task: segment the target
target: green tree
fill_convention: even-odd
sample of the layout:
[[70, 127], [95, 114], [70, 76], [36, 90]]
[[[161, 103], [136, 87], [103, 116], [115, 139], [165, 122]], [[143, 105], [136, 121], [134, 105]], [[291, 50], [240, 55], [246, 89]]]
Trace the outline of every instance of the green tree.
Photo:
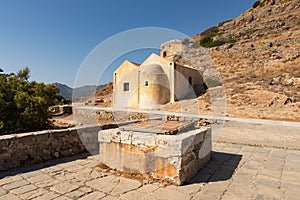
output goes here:
[[59, 89], [55, 85], [49, 84], [40, 83], [33, 81], [31, 82], [28, 80], [30, 76], [30, 71], [28, 67], [27, 67], [14, 74], [13, 72], [12, 74], [0, 73], [0, 134], [6, 134], [30, 131], [35, 131], [44, 129], [49, 128], [50, 124], [50, 115], [48, 111], [49, 106], [53, 105], [59, 100], [58, 93]]

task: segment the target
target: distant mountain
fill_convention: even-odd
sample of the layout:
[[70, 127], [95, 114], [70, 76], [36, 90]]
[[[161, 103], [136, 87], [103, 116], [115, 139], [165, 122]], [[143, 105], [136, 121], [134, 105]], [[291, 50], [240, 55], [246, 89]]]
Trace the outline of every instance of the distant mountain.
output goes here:
[[57, 82], [53, 84], [56, 85], [58, 87], [60, 91], [59, 90], [59, 95], [63, 96], [66, 99], [71, 100], [72, 98], [73, 89], [70, 87], [64, 84], [58, 83]]
[[95, 85], [88, 85], [76, 88], [74, 88], [74, 89], [64, 84], [58, 83], [56, 81], [55, 85], [60, 89], [59, 94], [60, 95], [69, 100], [70, 100], [73, 98], [82, 98], [92, 94], [92, 93], [96, 92], [96, 90], [105, 86], [106, 86], [106, 84], [97, 86]]

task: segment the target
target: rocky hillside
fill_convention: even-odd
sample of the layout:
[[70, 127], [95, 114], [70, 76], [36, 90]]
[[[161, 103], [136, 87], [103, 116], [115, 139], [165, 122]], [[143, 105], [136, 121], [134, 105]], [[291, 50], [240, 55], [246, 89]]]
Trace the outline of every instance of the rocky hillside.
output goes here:
[[[265, 0], [259, 2], [252, 8], [243, 13], [237, 18], [220, 23], [216, 26], [209, 29], [192, 37], [191, 40], [197, 44], [207, 46], [209, 54], [222, 76], [226, 90], [227, 102], [229, 115], [243, 115], [243, 111], [246, 116], [264, 118], [281, 118], [296, 119], [300, 120], [300, 12], [300, 4], [298, 0]], [[277, 116], [275, 111], [279, 112]]]
[[112, 99], [113, 87], [113, 83], [111, 82], [107, 83], [109, 84], [104, 84], [99, 87], [98, 88], [97, 90], [92, 92], [87, 96], [79, 101], [75, 102], [78, 103], [83, 103], [86, 105], [92, 106], [107, 107], [111, 107], [112, 105]]

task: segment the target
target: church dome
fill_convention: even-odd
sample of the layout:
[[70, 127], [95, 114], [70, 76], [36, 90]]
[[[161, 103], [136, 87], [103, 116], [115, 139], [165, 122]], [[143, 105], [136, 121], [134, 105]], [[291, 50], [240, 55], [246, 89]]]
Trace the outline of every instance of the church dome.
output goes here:
[[169, 93], [168, 88], [169, 88], [167, 75], [160, 64], [147, 64], [146, 66], [145, 64], [141, 70], [140, 86], [139, 90], [140, 98], [140, 107], [143, 108], [153, 108], [159, 105], [164, 104], [169, 101]]
[[161, 74], [165, 74], [165, 73], [162, 67], [158, 64], [148, 64], [144, 66], [142, 70], [142, 73], [146, 75]]

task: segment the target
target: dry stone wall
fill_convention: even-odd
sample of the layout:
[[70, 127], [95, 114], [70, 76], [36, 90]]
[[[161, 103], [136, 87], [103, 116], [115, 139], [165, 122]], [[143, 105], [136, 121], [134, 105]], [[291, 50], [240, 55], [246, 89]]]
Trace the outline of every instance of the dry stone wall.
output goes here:
[[[0, 171], [8, 170], [9, 169], [28, 165], [36, 163], [39, 163], [56, 158], [70, 156], [85, 152], [88, 150], [94, 154], [99, 150], [99, 146], [97, 142], [98, 131], [102, 128], [98, 126], [98, 127], [79, 128], [81, 129], [72, 128], [59, 130], [50, 130], [20, 134], [8, 135], [0, 136]], [[110, 128], [108, 126], [104, 128]]]

